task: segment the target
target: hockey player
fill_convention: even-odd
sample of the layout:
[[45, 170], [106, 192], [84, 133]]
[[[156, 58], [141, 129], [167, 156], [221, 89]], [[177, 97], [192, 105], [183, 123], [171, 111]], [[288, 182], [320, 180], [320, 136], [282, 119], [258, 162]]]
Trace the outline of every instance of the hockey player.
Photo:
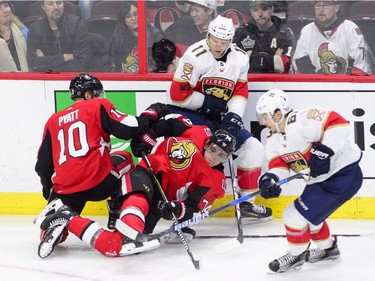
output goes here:
[[[247, 76], [249, 65], [249, 59], [245, 52], [232, 43], [235, 30], [231, 19], [218, 15], [209, 25], [207, 38], [191, 45], [180, 60], [168, 93], [170, 104], [170, 110], [186, 116], [195, 124], [206, 125], [213, 131], [220, 128], [226, 130], [234, 136], [237, 142], [235, 155], [237, 156], [238, 164], [237, 168], [238, 184], [243, 194], [250, 193], [257, 189], [257, 180], [261, 173], [261, 167], [264, 161], [264, 147], [243, 125], [242, 119], [248, 98], [248, 91]], [[263, 221], [272, 219], [272, 209], [256, 205], [252, 202], [242, 202], [240, 206], [242, 216], [252, 220]]]
[[[174, 137], [166, 138], [148, 158], [155, 173], [168, 199], [169, 203], [164, 202], [158, 188], [146, 164], [142, 161], [131, 171], [124, 176], [117, 198], [121, 206], [119, 217], [121, 221], [116, 223], [124, 223], [137, 231], [150, 233], [160, 218], [172, 220], [172, 211], [177, 219], [183, 221], [193, 217], [193, 213], [209, 211], [215, 199], [224, 197], [226, 181], [222, 164], [234, 150], [236, 140], [229, 133], [219, 129], [212, 136], [207, 126], [192, 126], [183, 120], [170, 118], [152, 128], [158, 134], [171, 134], [175, 132], [179, 135], [183, 132], [181, 137]], [[67, 225], [68, 230], [106, 256], [114, 257], [132, 254], [155, 248], [160, 245], [158, 239], [143, 243], [130, 240], [120, 232], [116, 230], [114, 232], [105, 230], [92, 220], [78, 216], [75, 212], [65, 205], [49, 208], [56, 210], [54, 214], [47, 216], [41, 224], [41, 229], [47, 229], [56, 224]]]
[[[87, 201], [98, 201], [105, 200], [117, 190], [119, 185], [121, 176], [132, 167], [130, 153], [128, 158], [120, 155], [116, 156], [116, 161], [121, 160], [115, 166], [110, 155], [110, 134], [125, 140], [145, 134], [149, 127], [148, 117], [136, 117], [122, 113], [116, 109], [110, 101], [104, 98], [98, 98], [104, 93], [102, 83], [95, 77], [89, 74], [79, 74], [71, 80], [69, 90], [73, 104], [65, 109], [52, 115], [45, 125], [42, 142], [38, 152], [35, 170], [39, 176], [43, 187], [43, 197], [50, 202], [56, 198], [60, 198], [62, 202], [70, 207], [77, 213], [81, 213]], [[61, 238], [63, 228], [56, 229], [52, 228], [42, 233], [38, 252], [41, 257], [47, 255], [54, 249], [44, 245], [48, 240]]]
[[300, 37], [297, 43], [296, 49], [293, 58], [293, 67], [296, 73], [305, 73], [309, 74], [313, 73], [334, 74], [365, 74], [369, 72], [369, 62], [366, 61], [366, 48], [363, 35], [359, 27], [353, 22], [346, 19], [338, 18], [337, 14], [340, 8], [338, 1], [315, 1], [314, 5], [316, 20], [302, 28]]
[[[259, 178], [259, 188], [264, 189], [261, 194], [265, 198], [279, 197], [281, 190], [277, 185], [268, 186], [282, 178], [289, 176], [289, 172], [299, 172], [310, 167], [310, 179], [306, 181], [306, 185], [301, 195], [285, 209], [283, 215], [289, 247], [287, 254], [271, 262], [268, 267], [274, 272], [283, 272], [299, 268], [306, 262], [313, 263], [324, 260], [334, 260], [340, 257], [336, 239], [331, 237], [329, 227], [326, 221], [327, 217], [358, 192], [362, 184], [362, 173], [359, 164], [362, 154], [360, 148], [351, 140], [349, 123], [335, 111], [321, 108], [313, 108], [293, 111], [287, 95], [281, 89], [267, 91], [257, 102], [256, 109], [259, 122], [270, 130], [270, 134], [266, 142], [266, 154], [270, 170]], [[311, 240], [318, 247], [309, 250]]]
[[264, 1], [254, 0], [250, 2], [250, 8], [252, 19], [247, 23], [237, 28], [236, 29], [233, 41], [250, 56], [250, 64], [249, 73], [288, 73], [290, 68], [292, 55], [295, 44], [295, 39], [292, 30], [283, 25], [281, 19], [273, 15], [274, 9], [273, 2], [269, 1]]

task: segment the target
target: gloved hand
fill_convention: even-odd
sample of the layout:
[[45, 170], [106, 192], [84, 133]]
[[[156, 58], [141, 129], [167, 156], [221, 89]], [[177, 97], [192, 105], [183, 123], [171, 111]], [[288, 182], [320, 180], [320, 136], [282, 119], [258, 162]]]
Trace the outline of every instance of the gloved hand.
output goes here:
[[328, 147], [320, 143], [316, 143], [310, 150], [310, 157], [308, 161], [308, 164], [310, 168], [310, 176], [313, 177], [317, 177], [324, 174], [328, 173], [330, 170], [330, 158], [334, 155], [334, 151]]
[[52, 192], [53, 184], [51, 179], [50, 178], [46, 178], [42, 177], [41, 176], [40, 181], [42, 185], [42, 194], [44, 198], [48, 201], [51, 193]]
[[198, 112], [208, 116], [210, 119], [214, 120], [218, 120], [221, 118], [221, 114], [227, 112], [227, 102], [222, 99], [220, 99], [210, 95], [205, 95], [205, 98], [201, 108], [198, 111]]
[[141, 157], [142, 156], [142, 152], [144, 152], [148, 154], [152, 151], [153, 147], [157, 144], [156, 135], [151, 128], [150, 130], [143, 135], [137, 138], [133, 138], [130, 143], [131, 148], [133, 155], [137, 157]]
[[239, 136], [241, 129], [244, 128], [244, 125], [241, 117], [238, 115], [232, 112], [228, 112], [224, 117], [221, 122], [221, 126], [220, 124], [221, 129], [225, 130], [231, 134], [231, 135], [237, 139]]
[[172, 212], [178, 220], [184, 217], [186, 210], [186, 209], [185, 205], [183, 201], [179, 201], [175, 200], [173, 201], [167, 202], [163, 201], [159, 201], [158, 206], [158, 210], [162, 218], [168, 220], [172, 220], [173, 216], [172, 217]]
[[279, 197], [279, 196], [281, 192], [281, 188], [277, 185], [275, 183], [279, 181], [279, 177], [275, 174], [266, 172], [258, 179], [258, 184], [259, 188], [261, 191], [261, 196], [266, 199]]
[[169, 113], [167, 107], [167, 105], [162, 103], [155, 103], [153, 104], [152, 104], [144, 111], [139, 115], [145, 117], [151, 122], [149, 123], [153, 123], [157, 121], [164, 116]]

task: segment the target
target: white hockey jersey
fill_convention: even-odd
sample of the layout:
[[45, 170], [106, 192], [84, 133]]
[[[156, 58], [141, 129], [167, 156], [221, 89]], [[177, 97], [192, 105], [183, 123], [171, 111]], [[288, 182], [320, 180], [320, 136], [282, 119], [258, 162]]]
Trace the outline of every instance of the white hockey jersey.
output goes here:
[[230, 51], [223, 57], [226, 59], [216, 59], [211, 53], [207, 44], [206, 38], [190, 46], [179, 61], [168, 95], [170, 99], [169, 103], [185, 108], [193, 110], [197, 110], [203, 105], [204, 95], [212, 95], [228, 102], [229, 111], [237, 114], [243, 116], [248, 96], [248, 91], [247, 78], [249, 66], [249, 59], [248, 55], [234, 44], [230, 44]]
[[341, 169], [359, 160], [361, 156], [361, 151], [357, 145], [350, 138], [350, 127], [348, 122], [340, 115], [336, 112], [320, 108], [306, 109], [292, 112], [288, 116], [286, 123], [285, 134], [281, 133], [271, 134], [266, 141], [266, 155], [268, 162], [270, 172], [276, 174], [281, 178], [289, 177], [289, 171], [291, 170], [297, 173], [308, 168], [308, 160], [310, 156], [310, 149], [314, 143], [320, 142], [333, 150], [334, 154], [331, 158], [330, 169], [329, 173], [321, 175], [315, 178], [311, 178], [308, 184], [316, 182], [321, 182], [325, 180]]
[[301, 34], [296, 47], [292, 63], [295, 71], [301, 73], [308, 73], [298, 66], [298, 62], [301, 58], [308, 57], [313, 67], [315, 67], [315, 73], [336, 74], [342, 74], [346, 73], [349, 65], [349, 58], [354, 60], [352, 73], [369, 73], [369, 67], [365, 57], [366, 48], [363, 35], [359, 27], [353, 21], [345, 20], [336, 27], [328, 31], [321, 31], [314, 22], [307, 25], [301, 30]]

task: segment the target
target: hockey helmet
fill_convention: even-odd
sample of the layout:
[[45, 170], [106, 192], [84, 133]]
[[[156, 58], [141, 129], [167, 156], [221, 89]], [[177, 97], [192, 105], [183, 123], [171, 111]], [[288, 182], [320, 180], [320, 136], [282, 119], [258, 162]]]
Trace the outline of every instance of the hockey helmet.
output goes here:
[[293, 110], [290, 104], [288, 96], [283, 90], [279, 89], [273, 89], [268, 91], [259, 98], [256, 105], [256, 112], [258, 121], [262, 126], [265, 118], [272, 121], [275, 125], [279, 125], [283, 118], [280, 118], [280, 121], [276, 123], [274, 120], [274, 115], [279, 109], [283, 117], [285, 116]]
[[235, 27], [234, 27], [232, 19], [218, 15], [215, 19], [210, 22], [208, 29], [208, 34], [210, 34], [217, 38], [224, 40], [228, 40], [232, 41], [235, 31]]
[[77, 98], [85, 98], [84, 96], [86, 92], [86, 91], [90, 91], [93, 95], [95, 98], [106, 95], [105, 94], [102, 84], [99, 80], [99, 79], [94, 76], [90, 74], [84, 73], [77, 75], [76, 77], [71, 80], [69, 88], [71, 99], [73, 100]]
[[225, 130], [221, 129], [219, 129], [213, 134], [208, 142], [208, 144], [214, 143], [215, 144], [228, 154], [228, 156], [234, 152], [235, 151], [236, 143], [236, 139], [230, 133]]

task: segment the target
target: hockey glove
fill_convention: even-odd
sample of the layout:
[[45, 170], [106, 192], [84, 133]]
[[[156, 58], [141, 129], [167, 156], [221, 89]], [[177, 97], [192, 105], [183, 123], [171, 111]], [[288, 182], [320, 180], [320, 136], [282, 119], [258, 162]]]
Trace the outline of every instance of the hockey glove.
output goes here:
[[44, 198], [48, 201], [51, 193], [52, 192], [53, 184], [51, 180], [52, 179], [48, 179], [41, 177], [40, 179], [42, 186], [42, 193]]
[[163, 201], [159, 201], [158, 206], [158, 210], [162, 218], [166, 220], [172, 220], [173, 216], [172, 217], [172, 212], [178, 220], [184, 217], [186, 210], [186, 209], [185, 205], [183, 201], [179, 201], [175, 200], [173, 201], [167, 202]]
[[167, 105], [162, 103], [155, 103], [153, 104], [152, 104], [144, 111], [139, 115], [145, 117], [151, 122], [149, 123], [153, 123], [157, 121], [161, 118], [165, 116], [168, 112]]
[[232, 112], [228, 112], [224, 117], [221, 122], [221, 129], [225, 130], [228, 132], [237, 139], [238, 139], [241, 129], [245, 128], [241, 117], [238, 115]]
[[261, 191], [261, 196], [266, 199], [279, 197], [279, 196], [281, 192], [281, 188], [277, 185], [275, 183], [279, 181], [279, 177], [276, 175], [272, 173], [264, 173], [258, 180], [258, 184], [259, 188]]
[[215, 120], [220, 120], [222, 113], [226, 113], [227, 111], [227, 102], [222, 99], [217, 98], [213, 96], [207, 95], [205, 95], [205, 98], [201, 108], [197, 111], [200, 113], [208, 116], [210, 119]]
[[334, 151], [328, 147], [320, 143], [316, 143], [310, 150], [310, 157], [308, 161], [308, 164], [310, 168], [310, 176], [313, 177], [317, 177], [324, 174], [328, 173], [330, 170], [330, 158], [334, 155]]
[[157, 144], [156, 135], [151, 128], [150, 130], [143, 135], [137, 138], [132, 139], [130, 144], [133, 155], [137, 157], [141, 157], [142, 156], [142, 152], [144, 152], [147, 154], [151, 153], [153, 147]]

